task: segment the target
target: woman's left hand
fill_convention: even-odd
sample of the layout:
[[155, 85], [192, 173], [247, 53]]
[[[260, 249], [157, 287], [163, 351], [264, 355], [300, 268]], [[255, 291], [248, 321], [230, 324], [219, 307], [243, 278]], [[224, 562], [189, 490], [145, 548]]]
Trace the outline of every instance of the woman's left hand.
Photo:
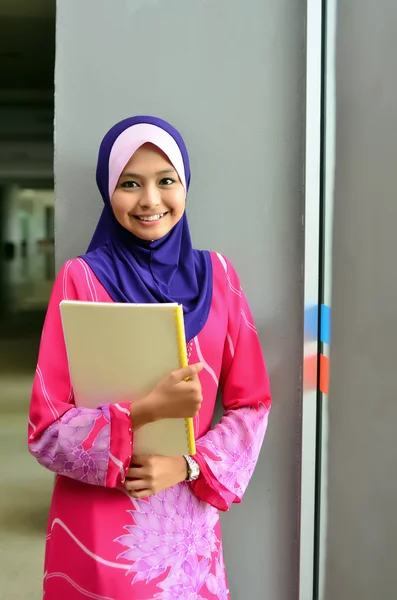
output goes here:
[[183, 456], [172, 457], [158, 456], [133, 456], [131, 460], [131, 466], [128, 470], [126, 479], [124, 486], [132, 497], [140, 499], [153, 495], [186, 480], [188, 472], [186, 461]]

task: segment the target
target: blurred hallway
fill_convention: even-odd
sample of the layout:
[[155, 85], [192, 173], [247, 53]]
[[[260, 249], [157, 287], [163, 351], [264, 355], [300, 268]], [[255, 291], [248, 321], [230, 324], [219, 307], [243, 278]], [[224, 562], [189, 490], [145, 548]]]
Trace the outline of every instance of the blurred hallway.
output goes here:
[[54, 276], [54, 213], [53, 163], [54, 79], [55, 40], [55, 0], [1, 0], [0, 5], [0, 66], [2, 76], [0, 82], [0, 458], [1, 476], [0, 511], [0, 600], [41, 600], [46, 521], [54, 475], [40, 467], [27, 451], [27, 415], [41, 329], [45, 310]]
[[[0, 343], [0, 445], [2, 484], [2, 491], [0, 495], [0, 580], [1, 598], [5, 600], [41, 600], [41, 585], [43, 565], [46, 521], [53, 479], [52, 474], [40, 467], [29, 454], [27, 448], [27, 411], [35, 365], [39, 334], [43, 316], [41, 312], [26, 314], [23, 325], [21, 318], [19, 331], [8, 321], [6, 333], [3, 328]], [[25, 331], [23, 338], [20, 331]]]

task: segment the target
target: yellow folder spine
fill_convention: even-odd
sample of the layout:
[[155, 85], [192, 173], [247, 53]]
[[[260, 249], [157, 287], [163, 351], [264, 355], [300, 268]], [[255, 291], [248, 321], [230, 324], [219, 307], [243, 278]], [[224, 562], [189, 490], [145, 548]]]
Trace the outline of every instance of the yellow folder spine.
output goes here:
[[[179, 358], [181, 368], [188, 366], [188, 361], [186, 345], [183, 311], [182, 305], [178, 305], [175, 309], [175, 315], [177, 338]], [[186, 427], [186, 431], [189, 448], [189, 455], [195, 455], [196, 451], [193, 421], [192, 417], [185, 419]]]

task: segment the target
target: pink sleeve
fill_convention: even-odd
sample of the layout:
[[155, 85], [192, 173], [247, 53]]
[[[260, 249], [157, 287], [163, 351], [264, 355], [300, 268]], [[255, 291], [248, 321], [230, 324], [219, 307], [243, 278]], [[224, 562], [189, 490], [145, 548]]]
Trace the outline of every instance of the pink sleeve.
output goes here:
[[132, 453], [132, 430], [128, 403], [115, 405], [106, 404], [96, 409], [76, 408], [74, 401], [63, 334], [59, 305], [62, 299], [81, 299], [81, 281], [77, 269], [82, 267], [70, 260], [62, 269], [55, 281], [42, 333], [37, 367], [34, 379], [30, 405], [28, 436], [29, 450], [41, 465], [56, 473], [90, 484], [109, 487], [115, 487], [124, 481]]
[[240, 285], [239, 279], [230, 262], [225, 261], [228, 303], [228, 333], [225, 343], [220, 384], [225, 412], [219, 424], [197, 441], [197, 453], [194, 458], [200, 465], [201, 473], [200, 478], [191, 484], [196, 496], [223, 511], [228, 510], [231, 504], [240, 502], [250, 480], [257, 462], [266, 430], [271, 403], [270, 385], [260, 343], [248, 304]]

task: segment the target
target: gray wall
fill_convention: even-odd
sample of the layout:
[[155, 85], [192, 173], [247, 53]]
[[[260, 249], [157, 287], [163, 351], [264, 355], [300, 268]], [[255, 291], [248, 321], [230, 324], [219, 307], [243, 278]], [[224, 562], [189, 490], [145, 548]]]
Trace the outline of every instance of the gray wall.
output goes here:
[[303, 208], [304, 90], [305, 56], [305, 2], [285, 0], [192, 0], [144, 1], [70, 0], [58, 3], [56, 82], [56, 237], [58, 265], [86, 248], [102, 205], [95, 186], [94, 173], [98, 145], [107, 128], [119, 119], [138, 113], [152, 113], [170, 120], [182, 131], [190, 149], [194, 179], [189, 199], [189, 216], [195, 245], [224, 252], [234, 263], [240, 273], [258, 325], [271, 376], [274, 395], [274, 410], [258, 469], [242, 505], [234, 508], [223, 520], [226, 558], [233, 600], [253, 599], [290, 600], [296, 596], [298, 575], [301, 329], [302, 297], [301, 265], [303, 254], [301, 219]]
[[328, 550], [326, 580], [326, 600], [390, 600], [397, 597], [397, 480], [396, 473], [397, 400], [396, 355], [397, 325], [396, 235], [397, 213], [396, 183], [397, 147], [397, 3], [392, 0], [351, 0], [338, 5], [336, 88], [336, 163], [333, 268], [333, 315], [329, 427]]

